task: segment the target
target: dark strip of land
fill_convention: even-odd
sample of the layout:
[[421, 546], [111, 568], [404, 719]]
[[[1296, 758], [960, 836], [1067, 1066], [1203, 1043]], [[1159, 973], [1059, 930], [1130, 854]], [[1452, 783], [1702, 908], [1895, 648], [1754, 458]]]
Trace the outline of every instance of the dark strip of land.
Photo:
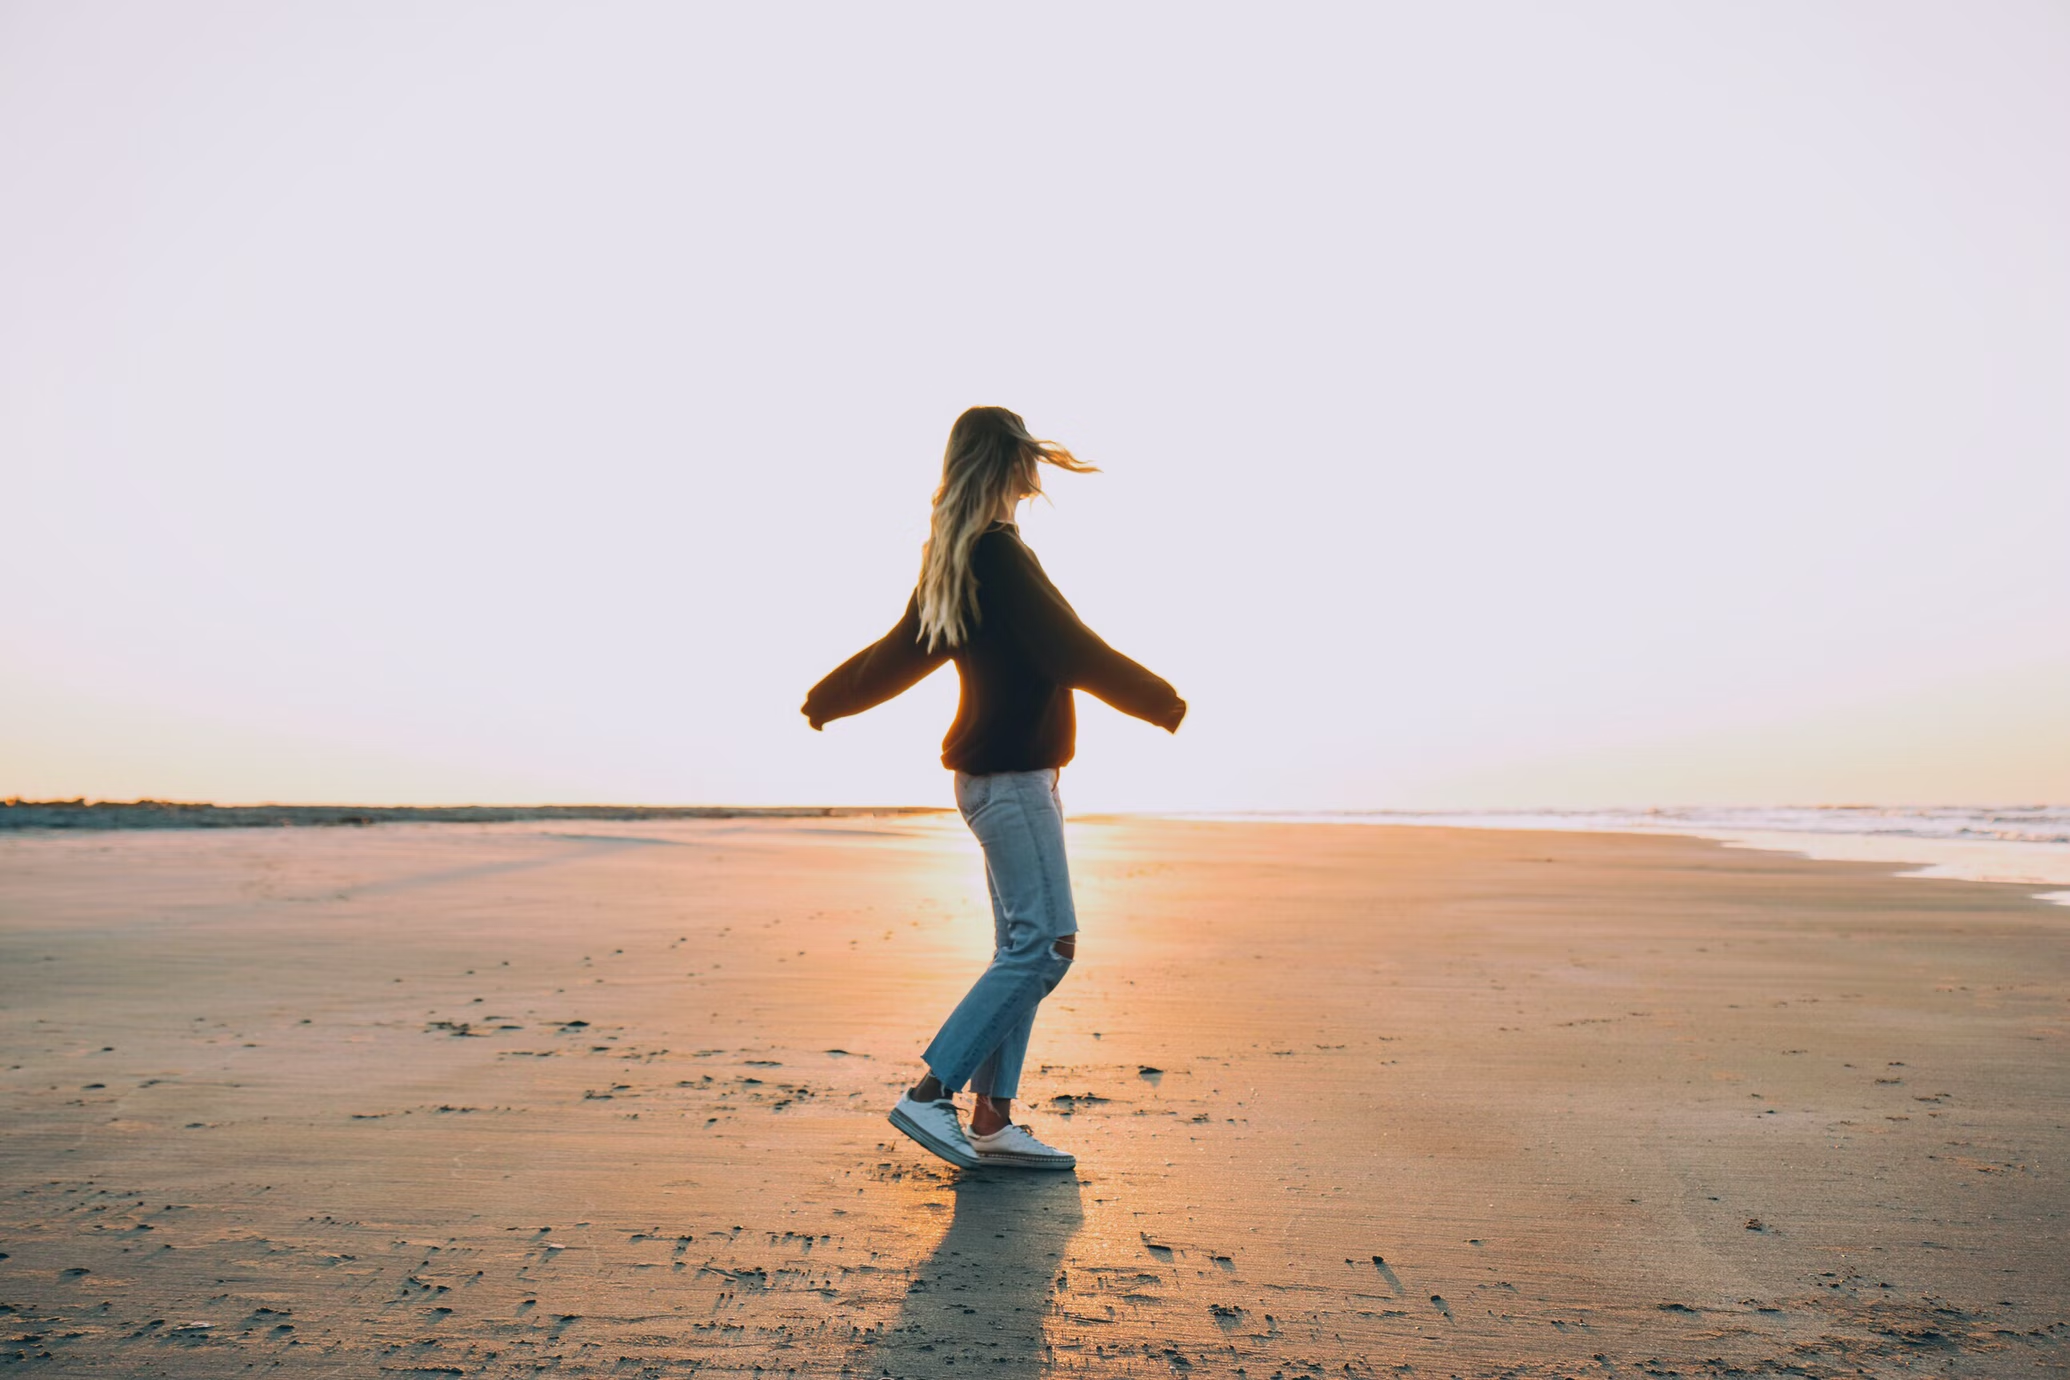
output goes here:
[[158, 829], [365, 826], [388, 823], [494, 823], [565, 820], [612, 820], [619, 821], [746, 818], [794, 819], [921, 815], [940, 812], [932, 807], [779, 807], [572, 805], [499, 806], [227, 805], [165, 801], [31, 801], [0, 799], [0, 831], [31, 829]]

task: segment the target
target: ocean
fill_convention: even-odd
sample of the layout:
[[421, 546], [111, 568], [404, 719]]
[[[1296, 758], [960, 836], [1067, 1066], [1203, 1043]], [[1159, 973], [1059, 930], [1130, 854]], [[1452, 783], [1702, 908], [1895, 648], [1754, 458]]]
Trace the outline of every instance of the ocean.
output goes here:
[[1715, 839], [1735, 846], [1792, 852], [1819, 859], [1893, 863], [1909, 876], [1974, 880], [2063, 889], [2039, 892], [2043, 899], [2070, 906], [2070, 805], [1975, 806], [1839, 806], [1673, 807], [1573, 810], [1262, 812], [1181, 815], [1177, 817], [1575, 831], [1672, 833]]

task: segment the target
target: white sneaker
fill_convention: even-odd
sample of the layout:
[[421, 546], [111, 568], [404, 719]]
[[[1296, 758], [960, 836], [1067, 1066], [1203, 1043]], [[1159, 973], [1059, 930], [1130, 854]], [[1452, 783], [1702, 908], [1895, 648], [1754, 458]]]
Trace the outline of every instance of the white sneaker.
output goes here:
[[932, 1154], [962, 1168], [974, 1168], [981, 1162], [972, 1149], [952, 1100], [946, 1097], [932, 1103], [915, 1101], [908, 1090], [888, 1115], [891, 1124]]
[[1070, 1169], [1076, 1165], [1075, 1156], [1041, 1142], [1022, 1125], [1011, 1123], [990, 1135], [970, 1134], [966, 1140], [981, 1164], [1041, 1169]]

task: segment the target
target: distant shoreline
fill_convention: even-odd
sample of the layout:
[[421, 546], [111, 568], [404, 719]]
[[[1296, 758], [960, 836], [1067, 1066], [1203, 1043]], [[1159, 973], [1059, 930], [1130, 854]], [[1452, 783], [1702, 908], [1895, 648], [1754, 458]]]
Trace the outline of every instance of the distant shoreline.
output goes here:
[[0, 832], [34, 829], [87, 830], [324, 827], [360, 827], [389, 823], [497, 823], [557, 820], [649, 820], [763, 818], [841, 818], [942, 814], [941, 808], [914, 806], [853, 807], [641, 806], [585, 805], [491, 806], [227, 805], [149, 800], [118, 802], [0, 800]]

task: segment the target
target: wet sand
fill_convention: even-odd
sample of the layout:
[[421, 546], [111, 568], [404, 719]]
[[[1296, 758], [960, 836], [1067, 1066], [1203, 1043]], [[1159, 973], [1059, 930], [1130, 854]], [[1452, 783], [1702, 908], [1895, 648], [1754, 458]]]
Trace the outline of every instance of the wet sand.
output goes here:
[[934, 1025], [982, 962], [989, 933], [977, 854], [956, 820], [903, 817], [9, 835], [0, 853], [0, 1362], [65, 1375], [1139, 1375], [2041, 1375], [2069, 1370], [2070, 915], [2009, 886], [1894, 878], [1880, 865], [1817, 862], [1676, 837], [1110, 820], [1073, 822], [1082, 957], [1038, 1025], [1026, 1121], [1082, 1157], [1076, 1175], [959, 1174], [906, 1144], [882, 1119]]

